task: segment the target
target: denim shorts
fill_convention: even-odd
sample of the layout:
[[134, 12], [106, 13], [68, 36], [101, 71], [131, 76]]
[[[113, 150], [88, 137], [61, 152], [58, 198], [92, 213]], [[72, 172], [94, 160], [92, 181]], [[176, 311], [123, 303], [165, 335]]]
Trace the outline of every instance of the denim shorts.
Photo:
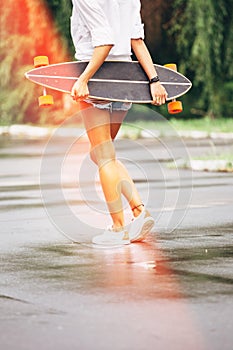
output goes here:
[[132, 104], [133, 103], [125, 102], [120, 102], [108, 101], [91, 99], [87, 99], [84, 101], [90, 104], [94, 107], [99, 109], [108, 110], [111, 112], [116, 111], [127, 111], [131, 108]]

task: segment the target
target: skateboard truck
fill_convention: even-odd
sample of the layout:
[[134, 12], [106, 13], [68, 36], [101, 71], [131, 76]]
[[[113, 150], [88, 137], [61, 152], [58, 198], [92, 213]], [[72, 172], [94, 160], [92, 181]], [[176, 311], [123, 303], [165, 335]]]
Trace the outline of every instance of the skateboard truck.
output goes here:
[[[172, 100], [172, 101], [168, 103], [168, 110], [169, 114], [177, 114], [182, 112], [183, 111], [182, 102], [175, 99]], [[173, 63], [169, 63], [171, 64], [165, 64], [164, 66], [167, 68], [169, 68], [177, 72], [177, 65]]]
[[[54, 104], [53, 97], [52, 95], [48, 95], [45, 86], [43, 89], [43, 95], [39, 96], [38, 101], [39, 99], [39, 106], [42, 107], [49, 107]], [[37, 68], [44, 66], [45, 66], [49, 65], [49, 61], [47, 56], [36, 56], [34, 59], [34, 67]]]

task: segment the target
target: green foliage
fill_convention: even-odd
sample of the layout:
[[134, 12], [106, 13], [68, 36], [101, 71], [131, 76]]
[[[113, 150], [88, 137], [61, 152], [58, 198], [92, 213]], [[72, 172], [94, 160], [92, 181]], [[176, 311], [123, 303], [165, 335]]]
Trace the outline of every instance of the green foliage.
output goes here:
[[[35, 108], [33, 104], [32, 97], [33, 91], [35, 87], [29, 86], [24, 78], [24, 74], [30, 67], [22, 64], [22, 57], [27, 53], [27, 49], [32, 44], [30, 38], [23, 35], [19, 36], [18, 34], [9, 35], [5, 35], [2, 35], [0, 45], [0, 58], [1, 62], [0, 66], [1, 86], [0, 96], [1, 114], [0, 116], [1, 124], [7, 125], [8, 124], [21, 122], [22, 120], [26, 120], [30, 110], [31, 116], [35, 115]], [[34, 122], [39, 121], [32, 118]]]
[[182, 70], [190, 74], [193, 78], [195, 93], [198, 91], [198, 97], [193, 108], [205, 110], [208, 115], [213, 116], [232, 115], [232, 109], [228, 101], [225, 99], [223, 104], [223, 99], [226, 93], [229, 89], [233, 80], [232, 61], [233, 61], [232, 42], [232, 9], [232, 5], [230, 1], [222, 0], [207, 0], [204, 2], [201, 0], [176, 0], [174, 3], [174, 15], [170, 32], [174, 35], [178, 52], [180, 56]]
[[70, 22], [69, 20], [71, 15], [72, 5], [71, 1], [67, 0], [47, 0], [45, 2], [50, 10], [54, 19], [57, 28], [61, 36], [64, 37], [68, 50], [72, 54], [74, 53], [74, 49], [73, 45], [71, 41], [70, 28]]
[[[34, 84], [30, 83], [24, 76], [25, 72], [33, 68], [33, 57], [37, 55], [48, 55], [52, 61], [64, 60], [65, 54], [64, 48], [58, 37], [56, 30], [51, 24], [48, 11], [46, 7], [42, 5], [41, 1], [23, 0], [17, 2], [9, 0], [7, 6], [0, 4], [1, 17], [0, 66], [1, 85], [0, 96], [0, 103], [1, 107], [0, 116], [0, 124], [5, 125], [15, 123], [26, 122], [37, 123], [42, 120], [46, 121], [46, 116], [57, 118], [56, 114], [61, 102], [56, 103], [56, 108], [51, 109], [49, 113], [44, 110], [38, 108], [38, 96], [42, 94], [42, 89]], [[45, 19], [42, 22], [41, 18]]]
[[[193, 82], [194, 87], [183, 99], [185, 110], [178, 118], [186, 117], [188, 108], [191, 114], [202, 116], [207, 115], [211, 117], [228, 117], [233, 116], [233, 52], [232, 48], [233, 36], [233, 5], [232, 0], [169, 0], [165, 2], [161, 0], [142, 0], [142, 12], [146, 33], [146, 40], [155, 62], [163, 63], [176, 62], [180, 71], [188, 76]], [[41, 89], [37, 86], [28, 82], [24, 77], [24, 73], [32, 67], [31, 63], [34, 56], [42, 54], [48, 55], [51, 63], [72, 59], [74, 51], [70, 35], [70, 29], [71, 1], [63, 0], [8, 0], [7, 6], [0, 2], [1, 17], [0, 22], [1, 35], [0, 46], [0, 72], [1, 80], [0, 101], [1, 105], [0, 124], [6, 124], [17, 122], [38, 122], [42, 120], [47, 122], [47, 117], [52, 112], [38, 110], [37, 103], [37, 98], [41, 93]], [[165, 106], [155, 110], [167, 116]]]

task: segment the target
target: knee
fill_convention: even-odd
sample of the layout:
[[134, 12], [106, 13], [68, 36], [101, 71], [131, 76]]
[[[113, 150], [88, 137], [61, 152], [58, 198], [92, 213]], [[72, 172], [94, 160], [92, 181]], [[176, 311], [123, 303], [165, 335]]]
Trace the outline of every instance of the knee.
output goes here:
[[110, 142], [105, 142], [93, 148], [91, 148], [90, 155], [91, 160], [100, 167], [110, 161], [115, 160], [115, 150], [112, 141], [108, 141]]
[[95, 154], [95, 151], [92, 147], [89, 154], [90, 156], [90, 158], [97, 166], [98, 164]]

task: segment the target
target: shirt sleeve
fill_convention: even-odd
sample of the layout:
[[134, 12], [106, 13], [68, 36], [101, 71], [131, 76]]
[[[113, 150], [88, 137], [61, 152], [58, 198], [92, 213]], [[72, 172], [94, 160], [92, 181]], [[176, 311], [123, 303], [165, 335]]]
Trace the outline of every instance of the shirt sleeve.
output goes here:
[[145, 37], [144, 28], [144, 24], [142, 23], [140, 11], [141, 9], [140, 1], [138, 1], [138, 6], [137, 11], [135, 16], [135, 20], [133, 24], [131, 36], [131, 39], [144, 39]]
[[94, 0], [74, 0], [73, 2], [76, 6], [78, 12], [83, 22], [90, 32], [92, 40], [93, 47], [105, 45], [115, 45], [114, 36], [111, 27], [100, 5]]

